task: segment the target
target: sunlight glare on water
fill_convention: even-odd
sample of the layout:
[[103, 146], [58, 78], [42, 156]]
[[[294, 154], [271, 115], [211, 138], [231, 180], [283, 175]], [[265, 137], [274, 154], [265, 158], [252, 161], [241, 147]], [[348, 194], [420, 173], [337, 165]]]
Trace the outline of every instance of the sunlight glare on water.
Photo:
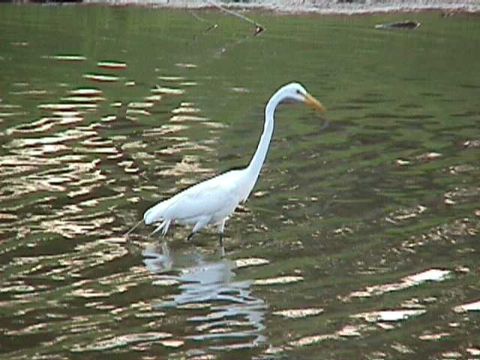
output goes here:
[[[477, 331], [479, 326], [478, 243], [480, 227], [479, 164], [480, 26], [476, 15], [407, 14], [423, 24], [413, 31], [378, 31], [374, 25], [403, 19], [403, 15], [335, 16], [293, 16], [251, 13], [267, 30], [254, 38], [248, 24], [214, 11], [202, 11], [202, 18], [219, 26], [205, 33], [205, 24], [189, 12], [133, 8], [5, 6], [0, 10], [0, 209], [1, 325], [0, 356], [11, 359], [97, 357], [197, 359], [230, 358], [280, 359], [289, 358], [350, 358], [383, 359], [404, 357], [428, 359], [476, 358], [480, 353]], [[263, 106], [278, 86], [293, 80], [300, 81], [330, 109], [323, 119], [301, 106], [283, 106], [278, 110], [275, 134], [264, 170], [250, 200], [227, 222], [226, 255], [222, 258], [215, 233], [206, 231], [187, 244], [188, 229], [176, 226], [164, 241], [142, 226], [128, 240], [123, 236], [152, 204], [201, 180], [248, 162], [263, 128]]]

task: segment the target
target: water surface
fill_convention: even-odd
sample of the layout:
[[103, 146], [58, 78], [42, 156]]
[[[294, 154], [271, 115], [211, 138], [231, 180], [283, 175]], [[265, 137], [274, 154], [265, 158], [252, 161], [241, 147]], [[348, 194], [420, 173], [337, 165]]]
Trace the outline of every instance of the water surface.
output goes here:
[[[480, 220], [479, 195], [480, 107], [480, 24], [475, 16], [442, 17], [437, 13], [407, 15], [423, 24], [415, 31], [375, 31], [376, 23], [404, 20], [406, 15], [336, 17], [251, 14], [268, 30], [255, 38], [250, 25], [217, 12], [191, 12], [132, 8], [0, 6], [0, 298], [1, 356], [8, 359], [137, 358], [207, 359], [222, 358], [428, 359], [473, 358], [480, 357], [478, 260]], [[122, 236], [152, 204], [198, 181], [249, 161], [262, 129], [263, 106], [276, 88], [292, 80], [300, 81], [329, 108], [325, 119], [300, 106], [286, 106], [279, 109], [275, 134], [264, 171], [250, 201], [227, 223], [226, 257], [220, 256], [215, 233], [208, 230], [187, 244], [188, 229], [176, 228], [164, 244], [159, 237], [147, 238], [151, 229], [141, 228], [128, 241]]]

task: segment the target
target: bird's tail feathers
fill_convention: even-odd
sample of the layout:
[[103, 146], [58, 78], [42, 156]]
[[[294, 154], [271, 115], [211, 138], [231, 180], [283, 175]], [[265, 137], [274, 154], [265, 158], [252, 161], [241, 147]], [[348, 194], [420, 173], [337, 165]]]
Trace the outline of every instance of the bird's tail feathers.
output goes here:
[[151, 236], [160, 231], [162, 232], [162, 236], [165, 236], [168, 231], [171, 221], [172, 220], [166, 219], [149, 235]]

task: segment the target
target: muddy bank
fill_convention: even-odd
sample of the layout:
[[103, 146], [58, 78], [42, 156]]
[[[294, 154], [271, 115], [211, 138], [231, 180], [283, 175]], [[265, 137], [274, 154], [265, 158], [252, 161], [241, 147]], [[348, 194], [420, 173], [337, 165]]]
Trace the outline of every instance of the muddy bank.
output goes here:
[[308, 13], [331, 14], [356, 14], [382, 12], [413, 11], [438, 10], [443, 10], [449, 12], [480, 12], [480, 0], [419, 0], [415, 1], [401, 0], [362, 0], [358, 1], [352, 0], [281, 0], [241, 2], [222, 2], [218, 1], [214, 3], [202, 0], [84, 0], [83, 3], [96, 3], [116, 5], [138, 5], [159, 7], [196, 9], [211, 8], [216, 4], [233, 9], [240, 10], [248, 10], [261, 9], [279, 12], [296, 13], [306, 12]]

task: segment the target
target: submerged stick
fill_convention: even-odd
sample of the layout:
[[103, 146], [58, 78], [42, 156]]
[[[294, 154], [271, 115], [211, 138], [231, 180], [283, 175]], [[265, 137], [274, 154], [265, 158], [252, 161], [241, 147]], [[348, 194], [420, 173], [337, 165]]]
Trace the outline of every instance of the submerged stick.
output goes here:
[[144, 220], [142, 219], [127, 232], [124, 235], [124, 237], [128, 237], [130, 233], [134, 231], [141, 223], [143, 223]]

